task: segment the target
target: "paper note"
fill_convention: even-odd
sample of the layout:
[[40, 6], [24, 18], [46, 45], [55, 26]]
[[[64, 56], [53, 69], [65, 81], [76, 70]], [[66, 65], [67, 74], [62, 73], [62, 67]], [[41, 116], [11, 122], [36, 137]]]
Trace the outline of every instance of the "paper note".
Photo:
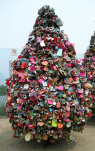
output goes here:
[[81, 76], [85, 76], [85, 73], [81, 72], [80, 74]]
[[40, 46], [43, 47], [45, 46], [44, 40], [43, 40], [40, 42]]
[[34, 57], [32, 55], [30, 59], [28, 59], [32, 62], [35, 62]]
[[61, 107], [60, 101], [59, 103], [58, 101], [56, 107], [59, 108]]
[[41, 43], [42, 39], [41, 41], [41, 37], [37, 37], [37, 43]]
[[68, 41], [64, 44], [69, 45], [71, 43]]
[[52, 102], [49, 98], [48, 100], [48, 104], [53, 104], [53, 100]]
[[82, 89], [77, 91], [80, 93], [83, 93], [83, 90]]
[[18, 75], [20, 78], [22, 74], [22, 73], [21, 71]]
[[56, 59], [53, 61], [54, 63], [60, 60], [59, 59], [58, 57], [57, 59]]
[[56, 88], [59, 90], [63, 90], [63, 86], [60, 86]]
[[33, 72], [35, 70], [35, 66], [34, 65], [30, 67], [30, 71]]
[[44, 124], [44, 122], [39, 122], [37, 123], [39, 126], [43, 126]]
[[32, 128], [34, 126], [32, 124], [28, 124], [28, 127]]
[[59, 123], [57, 123], [57, 127], [61, 129], [63, 128], [63, 124]]
[[57, 56], [62, 56], [62, 49], [58, 49], [57, 54]]
[[43, 61], [42, 64], [43, 65], [47, 65], [49, 63], [47, 61]]
[[69, 122], [69, 119], [67, 119], [63, 121], [68, 122]]
[[44, 70], [47, 71], [48, 71], [48, 67], [45, 66]]
[[29, 133], [28, 132], [25, 136], [25, 140], [28, 141], [31, 139], [31, 134]]
[[22, 105], [18, 105], [17, 108], [17, 109], [21, 109], [22, 107]]
[[46, 51], [50, 51], [50, 49], [49, 48], [45, 48]]
[[52, 127], [57, 127], [57, 122], [54, 121], [57, 119], [52, 119]]
[[70, 115], [70, 113], [66, 111], [65, 112], [65, 117], [69, 117]]

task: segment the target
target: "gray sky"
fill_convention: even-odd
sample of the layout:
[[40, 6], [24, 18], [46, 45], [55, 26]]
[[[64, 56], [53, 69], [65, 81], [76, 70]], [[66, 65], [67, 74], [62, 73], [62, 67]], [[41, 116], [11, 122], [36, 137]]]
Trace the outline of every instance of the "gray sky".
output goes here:
[[[33, 26], [38, 15], [38, 9], [45, 5], [49, 5], [55, 9], [55, 12], [63, 22], [64, 24], [61, 28], [68, 36], [70, 42], [75, 44], [75, 49], [77, 53], [84, 53], [89, 45], [89, 40], [90, 42], [91, 35], [93, 35], [95, 28], [95, 0], [0, 0], [0, 68], [0, 72], [2, 72], [7, 75], [8, 71], [9, 50], [10, 49], [1, 49], [2, 48], [17, 48], [18, 50], [18, 56], [20, 52], [20, 51], [25, 45], [28, 39], [29, 33], [33, 30]], [[15, 57], [12, 58], [15, 59]]]

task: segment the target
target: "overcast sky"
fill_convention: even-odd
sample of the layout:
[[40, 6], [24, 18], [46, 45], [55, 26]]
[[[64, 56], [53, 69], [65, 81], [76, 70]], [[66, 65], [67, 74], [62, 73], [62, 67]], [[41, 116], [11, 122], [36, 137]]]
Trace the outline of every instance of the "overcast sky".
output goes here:
[[[38, 9], [39, 9], [46, 4], [55, 9], [55, 12], [63, 22], [64, 24], [61, 28], [68, 36], [70, 42], [74, 44], [75, 44], [75, 49], [77, 53], [84, 53], [89, 45], [89, 40], [90, 42], [91, 35], [93, 35], [95, 28], [95, 0], [0, 0], [0, 48], [17, 48], [23, 49], [28, 39], [28, 37], [29, 33], [33, 30], [33, 26], [38, 15]], [[5, 72], [5, 68], [3, 68], [2, 70], [2, 63], [5, 67], [6, 63], [8, 65], [9, 56], [9, 52], [5, 52], [8, 50], [6, 49], [0, 49], [0, 72]], [[20, 51], [21, 50], [18, 50], [18, 55]]]

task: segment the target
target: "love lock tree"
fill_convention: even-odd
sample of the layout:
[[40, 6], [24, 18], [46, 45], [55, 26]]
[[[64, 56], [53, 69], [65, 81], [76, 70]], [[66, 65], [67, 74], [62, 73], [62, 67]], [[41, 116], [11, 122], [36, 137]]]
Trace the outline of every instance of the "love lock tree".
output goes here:
[[78, 131], [83, 131], [86, 119], [91, 115], [90, 109], [85, 105], [85, 95], [84, 90], [86, 89], [90, 90], [91, 86], [86, 84], [87, 82], [85, 77], [85, 73], [79, 71], [76, 66], [76, 59], [75, 57], [76, 53], [73, 44], [69, 42], [67, 35], [60, 31], [60, 27], [63, 23], [62, 22], [55, 13], [53, 9], [48, 6], [43, 6], [38, 12], [38, 16], [35, 22], [33, 29], [25, 46], [18, 58], [12, 62], [13, 73], [6, 81], [7, 86], [7, 91], [6, 110], [8, 118], [13, 127], [14, 133], [13, 137], [19, 137], [24, 135], [27, 142], [31, 139], [36, 138], [39, 143], [42, 140], [50, 140], [50, 142], [54, 142], [58, 138], [62, 138], [71, 139], [70, 134], [71, 130]]
[[90, 107], [93, 109], [95, 109], [95, 31], [94, 33], [91, 37], [90, 42], [90, 44], [87, 50], [84, 55], [83, 63], [82, 64], [84, 67], [86, 71], [86, 76], [89, 83], [92, 84], [91, 95], [92, 101], [92, 105]]

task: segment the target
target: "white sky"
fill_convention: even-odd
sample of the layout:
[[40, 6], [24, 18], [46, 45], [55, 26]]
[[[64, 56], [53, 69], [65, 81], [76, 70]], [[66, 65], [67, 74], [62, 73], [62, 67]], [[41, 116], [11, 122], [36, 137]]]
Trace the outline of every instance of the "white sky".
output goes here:
[[[95, 0], [0, 0], [0, 48], [18, 48], [22, 49], [25, 45], [28, 39], [29, 33], [33, 30], [33, 26], [38, 15], [38, 9], [45, 5], [49, 5], [49, 6], [54, 8], [56, 13], [63, 22], [64, 24], [61, 28], [68, 36], [70, 42], [74, 44], [75, 44], [75, 49], [77, 53], [85, 53], [86, 49], [89, 45], [89, 40], [90, 42], [91, 35], [93, 35], [95, 28]], [[2, 63], [4, 65], [8, 64], [9, 56], [7, 56], [7, 54], [6, 49], [0, 49], [0, 72], [4, 72], [5, 68], [1, 70]], [[6, 58], [4, 61], [4, 57]], [[1, 57], [4, 56], [3, 58]]]

